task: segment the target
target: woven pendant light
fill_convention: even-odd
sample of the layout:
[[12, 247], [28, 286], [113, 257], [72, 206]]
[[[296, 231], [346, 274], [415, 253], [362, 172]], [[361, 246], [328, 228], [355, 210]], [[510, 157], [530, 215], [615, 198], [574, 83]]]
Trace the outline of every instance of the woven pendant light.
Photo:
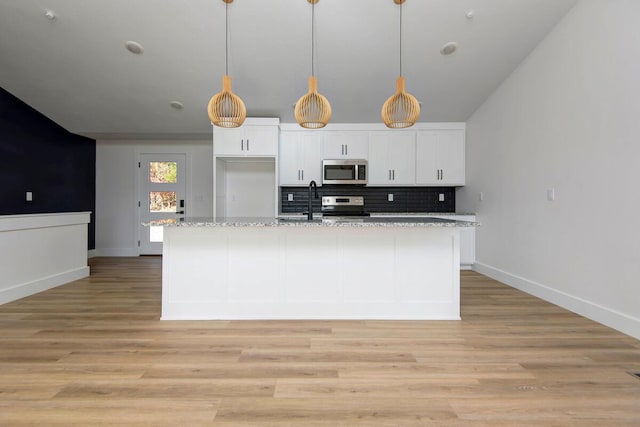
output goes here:
[[406, 83], [405, 79], [402, 75], [402, 4], [407, 0], [394, 0], [395, 3], [400, 5], [400, 46], [399, 50], [400, 58], [400, 75], [396, 81], [396, 90], [395, 94], [388, 98], [383, 105], [381, 115], [383, 121], [388, 128], [404, 128], [412, 126], [418, 120], [420, 113], [420, 106], [416, 98], [410, 94], [406, 92]]
[[241, 126], [244, 122], [246, 117], [246, 108], [243, 100], [232, 92], [232, 87], [231, 78], [228, 74], [228, 4], [233, 2], [233, 0], [222, 0], [225, 4], [226, 21], [225, 22], [225, 74], [223, 77], [223, 87], [222, 91], [214, 95], [209, 102], [208, 107], [208, 114], [211, 121], [214, 125], [225, 128], [233, 128]]
[[318, 93], [317, 87], [318, 85], [314, 67], [314, 12], [315, 4], [320, 0], [307, 0], [312, 6], [312, 74], [309, 78], [308, 83], [309, 91], [296, 102], [294, 112], [295, 118], [299, 125], [305, 128], [314, 129], [325, 127], [330, 120], [332, 111], [330, 104], [326, 97]]

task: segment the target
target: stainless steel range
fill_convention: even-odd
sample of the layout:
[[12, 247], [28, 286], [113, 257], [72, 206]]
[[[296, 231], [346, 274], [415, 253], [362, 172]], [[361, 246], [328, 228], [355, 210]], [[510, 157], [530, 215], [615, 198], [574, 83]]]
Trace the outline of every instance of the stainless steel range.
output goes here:
[[365, 217], [371, 215], [365, 211], [364, 200], [364, 196], [322, 196], [322, 205], [321, 210], [323, 217], [330, 216]]

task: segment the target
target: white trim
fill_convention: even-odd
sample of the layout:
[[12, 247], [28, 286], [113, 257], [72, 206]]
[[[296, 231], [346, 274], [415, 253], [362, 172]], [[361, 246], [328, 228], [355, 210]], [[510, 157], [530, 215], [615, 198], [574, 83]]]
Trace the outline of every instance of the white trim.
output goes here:
[[552, 288], [546, 285], [532, 281], [485, 264], [476, 261], [473, 266], [473, 270], [510, 286], [554, 304], [638, 339], [640, 339], [640, 319], [602, 306], [597, 304]]
[[88, 259], [93, 258], [98, 256], [97, 253], [96, 249], [90, 249], [92, 250], [88, 250], [87, 257]]
[[138, 249], [136, 248], [98, 248], [93, 251], [93, 257], [135, 257], [139, 256]]
[[[296, 123], [280, 123], [280, 131], [295, 131], [312, 132], [335, 131], [373, 131], [390, 130], [382, 123], [330, 123], [325, 127], [319, 130], [310, 130], [302, 128]], [[394, 129], [393, 132], [402, 132], [424, 130], [466, 130], [466, 122], [454, 122], [432, 123], [423, 122], [425, 123], [417, 123], [409, 128], [401, 129]]]
[[65, 212], [63, 213], [29, 214], [19, 215], [4, 215], [0, 216], [0, 232], [7, 231], [14, 231], [50, 227], [54, 227], [81, 224], [86, 224], [90, 222], [90, 216], [91, 212]]
[[88, 277], [90, 273], [90, 267], [81, 267], [64, 272], [32, 281], [16, 285], [10, 288], [0, 290], [0, 304], [4, 304], [13, 301], [71, 282], [83, 278]]

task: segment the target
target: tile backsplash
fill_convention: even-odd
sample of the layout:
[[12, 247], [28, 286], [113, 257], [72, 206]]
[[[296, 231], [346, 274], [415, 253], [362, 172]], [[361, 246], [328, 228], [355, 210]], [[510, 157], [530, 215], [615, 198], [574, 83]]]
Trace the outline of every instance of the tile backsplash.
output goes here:
[[[372, 213], [394, 212], [398, 213], [407, 212], [455, 212], [455, 187], [372, 187], [341, 185], [326, 185], [318, 188], [319, 199], [312, 199], [314, 211], [320, 213], [321, 203], [321, 196], [326, 195], [344, 196], [348, 195], [359, 196], [364, 196], [365, 204], [365, 211]], [[280, 213], [301, 213], [307, 211], [308, 189], [304, 187], [280, 187]], [[288, 201], [289, 195], [293, 196], [293, 201]], [[391, 193], [394, 201], [388, 200]]]

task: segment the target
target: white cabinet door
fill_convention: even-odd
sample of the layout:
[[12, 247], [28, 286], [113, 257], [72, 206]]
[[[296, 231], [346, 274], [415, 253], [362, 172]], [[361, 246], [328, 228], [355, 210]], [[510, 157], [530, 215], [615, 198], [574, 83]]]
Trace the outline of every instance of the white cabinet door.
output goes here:
[[440, 183], [449, 186], [465, 184], [465, 146], [464, 131], [448, 131], [439, 134], [436, 157], [440, 171]]
[[465, 184], [465, 179], [464, 130], [448, 130], [446, 131], [418, 131], [416, 143], [416, 184], [421, 185], [450, 186]]
[[225, 129], [214, 127], [213, 136], [214, 155], [233, 155], [235, 156], [244, 154], [244, 128]]
[[245, 154], [249, 156], [276, 156], [278, 152], [278, 126], [247, 126], [245, 130], [245, 145], [246, 147]]
[[259, 126], [245, 125], [238, 128], [226, 129], [216, 127], [213, 132], [214, 138], [214, 156], [276, 156], [278, 149], [278, 126]]
[[319, 185], [321, 185], [322, 179], [321, 169], [322, 159], [322, 138], [321, 134], [301, 131], [297, 132], [282, 132], [280, 140], [279, 163], [279, 180], [281, 186], [306, 186], [310, 181], [314, 180]]
[[323, 158], [328, 159], [368, 159], [368, 153], [369, 133], [366, 131], [324, 131], [323, 152]]
[[371, 132], [369, 143], [369, 170], [368, 185], [391, 186], [402, 186], [415, 185], [415, 132], [409, 131], [380, 131], [382, 132]]

